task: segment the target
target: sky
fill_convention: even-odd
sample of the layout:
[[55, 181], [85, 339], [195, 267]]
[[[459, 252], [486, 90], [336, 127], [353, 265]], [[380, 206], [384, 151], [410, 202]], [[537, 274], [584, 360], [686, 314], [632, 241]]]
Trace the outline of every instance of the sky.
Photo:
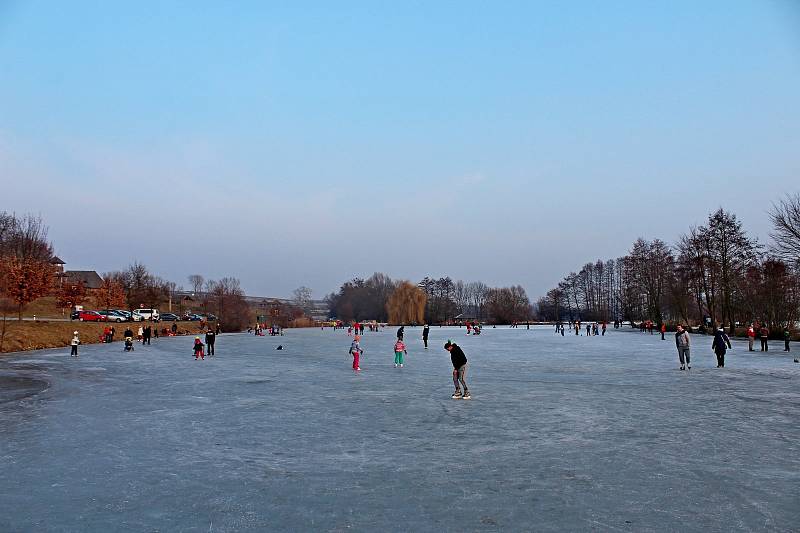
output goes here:
[[770, 203], [800, 190], [800, 2], [792, 0], [604, 1], [203, 2], [0, 1], [0, 210], [42, 215], [58, 253], [70, 269], [119, 270], [138, 260], [158, 275], [188, 287], [187, 275], [198, 273], [208, 278], [237, 277], [249, 295], [286, 296], [303, 284], [319, 299], [348, 279], [379, 271], [403, 280], [445, 276], [499, 286], [522, 284], [533, 301], [586, 262], [623, 256], [637, 237], [672, 242], [719, 207], [734, 211], [753, 235], [768, 243]]

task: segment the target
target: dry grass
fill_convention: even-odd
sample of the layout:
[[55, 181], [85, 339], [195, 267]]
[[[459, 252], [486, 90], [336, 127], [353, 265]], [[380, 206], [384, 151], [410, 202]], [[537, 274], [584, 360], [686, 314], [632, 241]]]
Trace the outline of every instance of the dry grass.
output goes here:
[[[82, 344], [100, 343], [100, 336], [107, 324], [115, 327], [115, 342], [123, 340], [122, 334], [128, 324], [135, 333], [140, 323], [128, 323], [115, 324], [80, 322], [51, 322], [43, 320], [31, 321], [8, 320], [6, 324], [6, 332], [0, 352], [4, 353], [29, 350], [64, 347], [69, 345], [74, 331], [78, 331]], [[183, 322], [177, 322], [179, 335], [196, 335], [200, 333], [200, 322]], [[162, 322], [154, 325], [161, 329], [171, 327], [172, 322]]]

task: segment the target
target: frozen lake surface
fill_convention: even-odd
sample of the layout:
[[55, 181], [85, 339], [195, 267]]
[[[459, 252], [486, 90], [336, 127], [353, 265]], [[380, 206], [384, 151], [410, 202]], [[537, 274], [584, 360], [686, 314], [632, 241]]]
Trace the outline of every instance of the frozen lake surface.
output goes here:
[[[83, 346], [79, 360], [69, 358], [68, 349], [33, 352], [0, 358], [0, 531], [532, 531], [798, 531], [800, 522], [800, 365], [782, 353], [782, 343], [765, 355], [735, 343], [723, 369], [717, 369], [709, 337], [693, 336], [693, 370], [680, 373], [673, 339], [612, 329], [605, 337], [554, 336], [552, 329], [485, 329], [480, 337], [466, 337], [464, 330], [431, 328], [431, 349], [423, 351], [420, 328], [406, 328], [409, 355], [404, 369], [393, 368], [394, 327], [379, 333], [365, 333], [361, 374], [353, 374], [346, 331], [288, 330], [284, 338], [224, 335], [217, 340], [217, 357], [196, 362], [190, 353], [191, 338], [160, 339], [127, 355], [120, 344]], [[450, 357], [441, 347], [449, 336], [462, 345], [469, 359], [470, 401], [453, 400]]]

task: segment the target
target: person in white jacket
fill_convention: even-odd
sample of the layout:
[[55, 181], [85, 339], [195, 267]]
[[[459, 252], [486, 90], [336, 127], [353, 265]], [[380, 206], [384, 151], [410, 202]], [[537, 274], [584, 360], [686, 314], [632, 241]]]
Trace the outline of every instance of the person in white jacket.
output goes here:
[[80, 343], [80, 341], [78, 331], [74, 331], [73, 337], [70, 344], [71, 344], [71, 351], [70, 356], [73, 357], [78, 357], [78, 347]]

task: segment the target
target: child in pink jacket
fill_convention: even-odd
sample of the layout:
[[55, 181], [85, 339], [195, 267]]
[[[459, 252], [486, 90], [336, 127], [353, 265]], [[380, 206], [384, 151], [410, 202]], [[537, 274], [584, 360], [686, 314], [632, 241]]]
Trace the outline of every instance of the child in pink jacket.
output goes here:
[[394, 346], [395, 358], [395, 368], [399, 367], [403, 367], [404, 354], [407, 355], [407, 350], [405, 345], [403, 341], [398, 338]]

